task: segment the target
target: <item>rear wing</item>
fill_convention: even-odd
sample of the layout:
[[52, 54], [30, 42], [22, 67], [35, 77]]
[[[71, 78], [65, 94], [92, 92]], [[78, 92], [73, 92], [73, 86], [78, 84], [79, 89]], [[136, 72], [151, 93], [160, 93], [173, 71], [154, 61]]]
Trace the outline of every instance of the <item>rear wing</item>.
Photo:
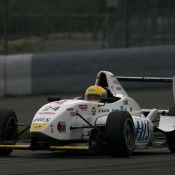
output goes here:
[[117, 76], [117, 79], [120, 81], [125, 81], [140, 82], [173, 82], [173, 80], [175, 77], [170, 78], [168, 77], [131, 77], [121, 76]]
[[120, 76], [115, 77], [120, 81], [124, 81], [135, 82], [160, 82], [165, 83], [163, 82], [167, 83], [171, 83], [172, 81], [172, 85], [174, 100], [175, 102], [175, 76], [171, 77], [134, 77]]

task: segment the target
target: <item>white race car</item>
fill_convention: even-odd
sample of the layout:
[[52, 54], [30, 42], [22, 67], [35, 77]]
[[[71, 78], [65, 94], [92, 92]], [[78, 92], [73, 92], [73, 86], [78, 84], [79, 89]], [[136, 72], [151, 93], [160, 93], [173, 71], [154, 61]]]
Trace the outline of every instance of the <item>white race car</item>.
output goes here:
[[[165, 133], [167, 146], [172, 153], [175, 153], [175, 107], [169, 110], [147, 109], [141, 109], [137, 102], [127, 94], [119, 82], [119, 80], [132, 81], [174, 82], [174, 78], [138, 77], [116, 77], [111, 72], [105, 71], [100, 71], [97, 76], [95, 83], [95, 85], [88, 88], [85, 95], [72, 99], [66, 99], [62, 100], [58, 98], [49, 98], [49, 103], [41, 107], [36, 113], [30, 126], [25, 129], [30, 128], [31, 141], [29, 145], [21, 144], [16, 144], [16, 139], [23, 131], [16, 135], [18, 127], [17, 128], [16, 116], [8, 117], [3, 116], [0, 121], [3, 125], [0, 126], [1, 132], [5, 136], [0, 135], [0, 155], [9, 155], [13, 149], [44, 150], [86, 150], [92, 152], [106, 152], [113, 156], [127, 157], [131, 155], [135, 149], [148, 147], [158, 145], [156, 141], [155, 132]], [[158, 116], [159, 118], [158, 126], [155, 126], [153, 120]]]

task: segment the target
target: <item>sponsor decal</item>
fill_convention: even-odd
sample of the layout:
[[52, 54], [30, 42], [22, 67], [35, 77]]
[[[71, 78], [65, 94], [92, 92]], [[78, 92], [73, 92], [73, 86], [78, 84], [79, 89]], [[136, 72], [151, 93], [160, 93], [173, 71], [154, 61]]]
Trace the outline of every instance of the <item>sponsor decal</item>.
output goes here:
[[111, 77], [111, 78], [115, 78], [116, 80], [116, 76], [112, 74]]
[[51, 122], [50, 128], [51, 126], [51, 133], [54, 133], [54, 126]]
[[123, 105], [121, 105], [119, 111], [126, 111], [126, 110]]
[[79, 107], [80, 110], [85, 111], [88, 109], [88, 105], [86, 104], [80, 104]]
[[75, 109], [73, 108], [67, 108], [67, 111], [73, 111]]
[[39, 131], [44, 129], [47, 125], [47, 123], [32, 123], [31, 128], [32, 131]]
[[86, 128], [83, 130], [83, 136], [90, 136], [91, 132], [91, 130]]
[[118, 84], [118, 81], [117, 80], [113, 80], [114, 85], [115, 84]]
[[132, 112], [132, 107], [130, 107], [130, 111]]
[[121, 90], [121, 87], [116, 87], [116, 90]]
[[61, 100], [56, 102], [54, 102], [61, 105], [62, 104], [66, 102], [68, 100]]
[[53, 112], [49, 112], [45, 111], [47, 112], [38, 112], [38, 114], [43, 115], [53, 115], [57, 114]]
[[95, 115], [96, 113], [96, 108], [94, 107], [92, 107], [92, 115]]
[[33, 122], [39, 122], [48, 123], [51, 119], [52, 118], [41, 117], [37, 117], [33, 119]]
[[56, 111], [61, 107], [57, 107], [48, 106], [44, 107], [45, 108], [41, 111], [48, 111], [51, 110]]
[[75, 112], [70, 112], [70, 116], [73, 117], [77, 115], [77, 113]]
[[59, 133], [66, 133], [66, 126], [65, 122], [63, 122], [59, 121], [57, 125], [57, 129]]
[[100, 108], [99, 113], [104, 113], [109, 112], [109, 109], [101, 109]]
[[124, 105], [128, 105], [128, 100], [124, 100], [123, 103]]

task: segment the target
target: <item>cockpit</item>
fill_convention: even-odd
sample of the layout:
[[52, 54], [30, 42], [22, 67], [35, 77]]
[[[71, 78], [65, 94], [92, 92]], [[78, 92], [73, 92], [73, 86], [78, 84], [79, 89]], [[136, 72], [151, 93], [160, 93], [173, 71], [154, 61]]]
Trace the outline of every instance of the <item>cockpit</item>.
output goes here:
[[95, 85], [88, 87], [85, 93], [84, 99], [88, 101], [98, 102], [102, 102], [111, 103], [115, 102], [121, 99], [122, 98], [116, 97], [111, 93], [111, 92], [109, 88], [109, 83], [108, 81], [105, 73], [101, 72], [97, 77]]

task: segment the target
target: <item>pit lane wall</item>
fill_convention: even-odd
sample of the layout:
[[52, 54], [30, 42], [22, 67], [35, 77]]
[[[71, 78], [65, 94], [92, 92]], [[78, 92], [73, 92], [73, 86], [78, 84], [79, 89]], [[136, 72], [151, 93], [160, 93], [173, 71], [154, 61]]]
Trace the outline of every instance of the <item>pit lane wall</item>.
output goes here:
[[[59, 94], [64, 93], [83, 93], [88, 86], [94, 84], [96, 75], [101, 70], [107, 70], [112, 72], [117, 75], [124, 76], [171, 76], [175, 75], [175, 46], [158, 46], [156, 47], [128, 48], [120, 49], [101, 50], [72, 52], [51, 53], [35, 54], [20, 55], [0, 56], [0, 96], [9, 95], [44, 94], [55, 93]], [[134, 87], [141, 86], [135, 83]], [[141, 85], [144, 89], [144, 84]]]

